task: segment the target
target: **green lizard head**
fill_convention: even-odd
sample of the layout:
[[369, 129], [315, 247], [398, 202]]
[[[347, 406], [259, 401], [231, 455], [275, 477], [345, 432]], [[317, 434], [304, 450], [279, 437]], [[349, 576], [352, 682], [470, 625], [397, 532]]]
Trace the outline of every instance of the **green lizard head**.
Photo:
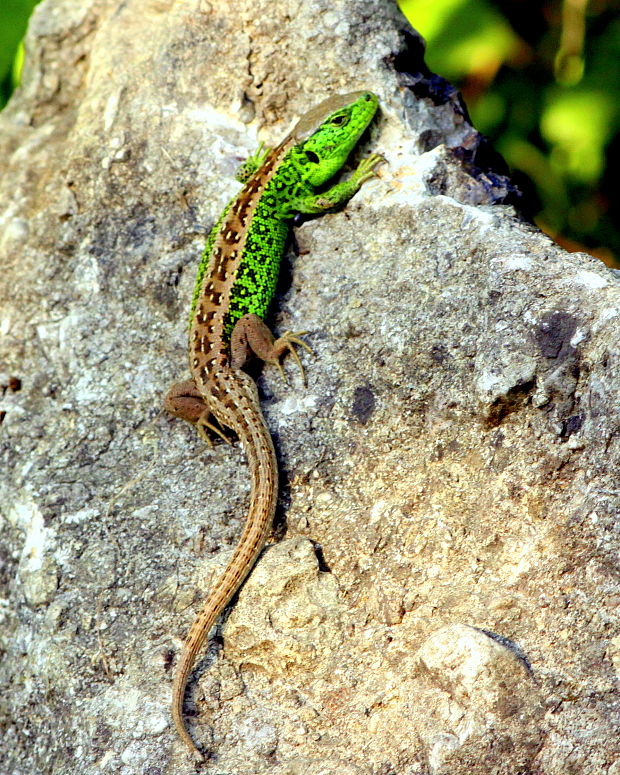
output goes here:
[[336, 95], [324, 101], [302, 117], [292, 133], [295, 140], [293, 152], [297, 165], [301, 168], [304, 180], [314, 186], [319, 186], [331, 178], [344, 164], [348, 156], [375, 115], [378, 105], [378, 97], [371, 91], [360, 91], [342, 95]]

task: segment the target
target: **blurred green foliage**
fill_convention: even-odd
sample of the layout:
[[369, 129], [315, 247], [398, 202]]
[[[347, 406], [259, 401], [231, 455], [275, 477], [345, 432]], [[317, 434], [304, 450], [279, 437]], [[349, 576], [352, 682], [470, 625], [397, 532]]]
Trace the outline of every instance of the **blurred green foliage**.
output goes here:
[[0, 109], [5, 105], [12, 92], [19, 80], [23, 58], [23, 48], [21, 44], [26, 28], [29, 17], [38, 0], [0, 0]]
[[467, 0], [400, 0], [400, 6], [414, 28], [427, 40], [427, 67], [455, 84], [462, 91], [475, 127], [488, 136], [510, 166], [516, 181], [536, 215], [537, 224], [567, 248], [588, 250], [614, 266], [620, 258], [617, 185], [610, 171], [620, 150], [620, 21], [617, 2], [601, 0], [551, 0], [547, 2]]

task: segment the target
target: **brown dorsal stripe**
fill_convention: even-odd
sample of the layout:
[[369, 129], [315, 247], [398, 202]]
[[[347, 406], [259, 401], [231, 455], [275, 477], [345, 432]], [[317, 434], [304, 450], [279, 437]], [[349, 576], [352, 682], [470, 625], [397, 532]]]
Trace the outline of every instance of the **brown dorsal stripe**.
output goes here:
[[[249, 179], [228, 212], [220, 226], [214, 242], [200, 292], [201, 305], [192, 322], [192, 327], [198, 328], [200, 339], [193, 338], [192, 356], [199, 359], [200, 366], [202, 366], [205, 351], [219, 350], [221, 358], [225, 358], [229, 348], [224, 340], [224, 319], [229, 306], [229, 298], [243, 253], [249, 229], [263, 190], [276, 173], [287, 151], [294, 141], [293, 137], [289, 136], [279, 146], [272, 150], [262, 166]], [[201, 381], [205, 380], [202, 367], [197, 373]], [[203, 342], [202, 336], [207, 337], [207, 342]]]

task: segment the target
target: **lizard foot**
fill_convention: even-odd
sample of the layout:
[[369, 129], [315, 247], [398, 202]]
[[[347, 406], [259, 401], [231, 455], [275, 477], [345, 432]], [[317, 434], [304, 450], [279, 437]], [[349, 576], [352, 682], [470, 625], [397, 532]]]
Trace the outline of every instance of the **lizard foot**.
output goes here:
[[304, 385], [306, 385], [306, 378], [304, 369], [295, 346], [301, 346], [310, 354], [315, 354], [312, 349], [301, 337], [309, 332], [303, 331], [296, 332], [290, 331], [286, 331], [273, 343], [272, 350], [273, 356], [265, 362], [275, 365], [278, 369], [282, 377], [286, 382], [286, 376], [280, 360], [281, 356], [290, 353], [300, 370]]

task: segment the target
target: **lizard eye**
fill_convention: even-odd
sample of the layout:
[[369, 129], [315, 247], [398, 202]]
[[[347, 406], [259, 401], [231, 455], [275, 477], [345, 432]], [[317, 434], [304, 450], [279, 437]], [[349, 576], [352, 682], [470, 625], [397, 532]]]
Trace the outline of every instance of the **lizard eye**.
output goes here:
[[348, 118], [346, 115], [336, 115], [331, 121], [332, 124], [337, 125], [343, 125], [347, 122]]
[[307, 157], [310, 162], [315, 163], [319, 163], [319, 158], [317, 154], [312, 151], [307, 151], [305, 152]]

